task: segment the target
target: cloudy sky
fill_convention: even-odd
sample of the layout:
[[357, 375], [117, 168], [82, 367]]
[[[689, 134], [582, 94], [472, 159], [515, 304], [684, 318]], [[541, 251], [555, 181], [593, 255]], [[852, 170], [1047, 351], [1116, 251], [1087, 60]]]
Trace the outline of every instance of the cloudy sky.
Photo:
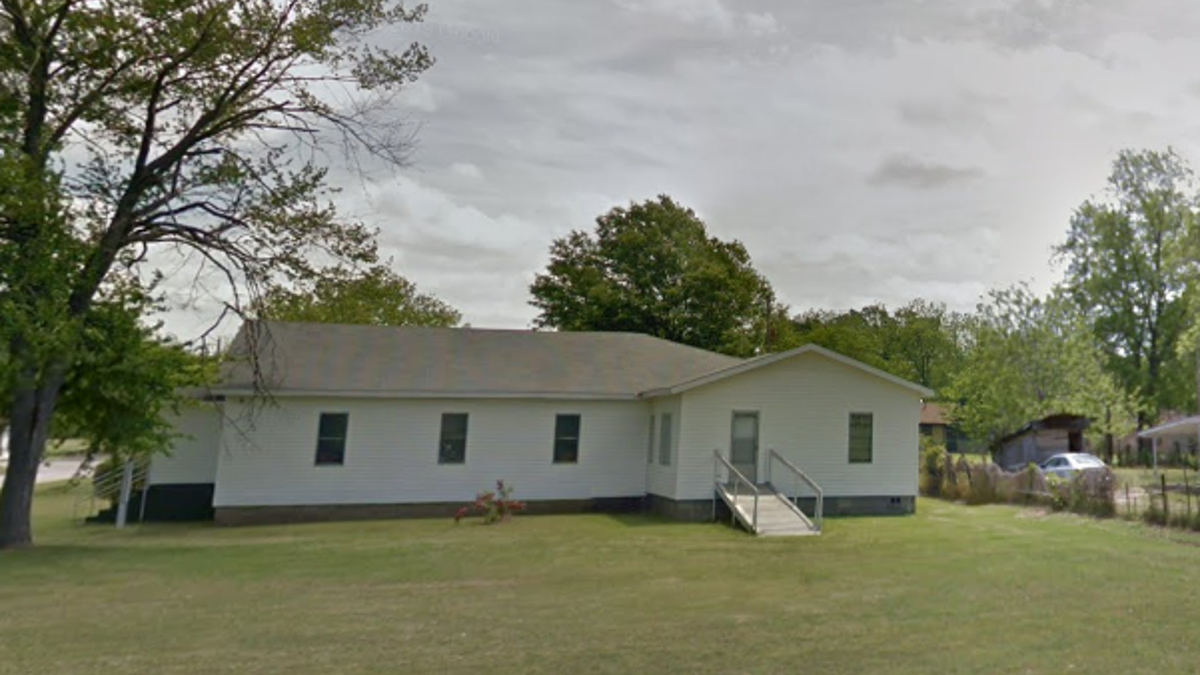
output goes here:
[[1200, 2], [1160, 0], [1037, 1], [805, 0], [736, 3], [732, 0], [523, 0], [516, 2], [432, 0], [426, 24], [380, 36], [398, 46], [417, 38], [429, 46], [439, 62], [405, 95], [397, 112], [422, 125], [412, 167], [404, 172], [345, 180], [342, 209], [380, 228], [382, 245], [403, 275], [455, 306], [476, 327], [526, 327], [533, 317], [527, 286], [546, 262], [550, 242], [574, 229], [589, 229], [597, 215], [614, 206], [666, 193], [695, 209], [717, 237], [739, 239], [792, 309], [857, 307], [874, 301], [896, 306], [918, 296], [968, 310], [988, 288], [1026, 280], [1043, 291], [1059, 276], [1048, 260], [1076, 205], [1100, 192], [1118, 149], [1175, 147], [1187, 160], [1200, 163]]

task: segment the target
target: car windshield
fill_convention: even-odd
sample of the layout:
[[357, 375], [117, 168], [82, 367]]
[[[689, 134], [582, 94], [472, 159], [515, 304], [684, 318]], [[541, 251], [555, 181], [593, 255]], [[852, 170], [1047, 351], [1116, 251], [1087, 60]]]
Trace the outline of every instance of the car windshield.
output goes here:
[[1104, 463], [1099, 459], [1090, 455], [1084, 455], [1075, 458], [1075, 464], [1078, 466], [1088, 468], [1103, 467]]

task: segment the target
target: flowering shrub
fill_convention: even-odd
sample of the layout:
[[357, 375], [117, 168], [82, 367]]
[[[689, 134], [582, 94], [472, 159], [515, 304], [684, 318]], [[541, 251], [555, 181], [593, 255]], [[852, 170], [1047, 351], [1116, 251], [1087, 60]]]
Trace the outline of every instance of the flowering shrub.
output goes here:
[[478, 515], [482, 516], [484, 524], [492, 524], [509, 520], [513, 514], [525, 509], [525, 504], [510, 497], [514, 488], [505, 484], [503, 480], [497, 480], [495, 489], [478, 493], [475, 500], [471, 505], [460, 508], [455, 515], [455, 523], [459, 522], [473, 511]]

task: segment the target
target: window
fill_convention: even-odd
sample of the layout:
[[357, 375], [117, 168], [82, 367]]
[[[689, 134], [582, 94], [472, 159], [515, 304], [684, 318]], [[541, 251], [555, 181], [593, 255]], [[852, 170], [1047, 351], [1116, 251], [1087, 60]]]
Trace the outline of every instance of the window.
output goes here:
[[664, 412], [661, 416], [658, 454], [659, 464], [665, 466], [670, 465], [671, 461], [672, 427], [672, 415]]
[[580, 414], [560, 414], [556, 416], [553, 458], [553, 463], [578, 463], [578, 456], [581, 419]]
[[873, 413], [850, 413], [849, 420], [849, 463], [871, 463], [873, 458]]
[[315, 463], [317, 465], [344, 465], [346, 439], [348, 431], [348, 413], [321, 413], [319, 419]]
[[438, 457], [438, 464], [465, 464], [465, 459], [468, 428], [468, 413], [444, 413], [442, 417]]
[[655, 426], [656, 417], [652, 414], [649, 418], [649, 427], [647, 449], [647, 464], [653, 464], [655, 455], [654, 452]]
[[920, 435], [930, 437], [933, 435], [933, 428], [934, 428], [932, 424], [919, 424], [919, 431]]

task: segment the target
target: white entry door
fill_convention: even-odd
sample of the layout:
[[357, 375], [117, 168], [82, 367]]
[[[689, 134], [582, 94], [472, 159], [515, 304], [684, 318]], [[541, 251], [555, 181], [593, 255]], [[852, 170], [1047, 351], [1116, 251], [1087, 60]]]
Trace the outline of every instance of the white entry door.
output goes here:
[[759, 449], [759, 417], [757, 412], [734, 412], [732, 419], [731, 431], [730, 460], [731, 464], [749, 480], [753, 482], [758, 482], [757, 472]]

